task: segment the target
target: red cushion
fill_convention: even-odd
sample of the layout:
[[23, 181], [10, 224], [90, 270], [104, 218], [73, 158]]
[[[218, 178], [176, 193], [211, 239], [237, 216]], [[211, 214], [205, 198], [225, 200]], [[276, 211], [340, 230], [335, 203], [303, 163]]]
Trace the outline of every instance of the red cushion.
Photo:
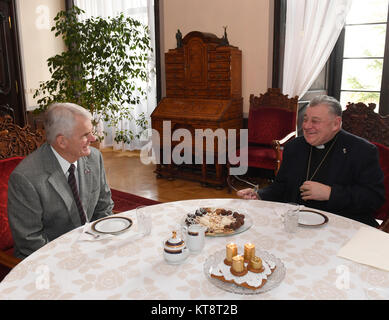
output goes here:
[[[237, 157], [240, 157], [240, 155], [245, 156], [247, 152], [248, 164], [249, 167], [255, 167], [269, 169], [274, 170], [276, 167], [276, 154], [275, 150], [271, 147], [267, 146], [249, 146], [247, 150], [246, 148], [237, 151]], [[282, 159], [282, 149], [281, 151], [281, 161]]]
[[296, 125], [296, 113], [287, 110], [282, 108], [266, 107], [250, 108], [248, 120], [248, 139], [249, 143], [266, 144], [270, 144], [274, 139], [280, 140], [295, 129]]
[[13, 247], [13, 240], [10, 228], [9, 228], [7, 208], [8, 194], [8, 183], [9, 177], [12, 172], [19, 163], [25, 157], [14, 157], [9, 159], [0, 160], [0, 250], [4, 251]]
[[[11, 270], [12, 269], [0, 264], [0, 283], [4, 278]], [[14, 249], [12, 248], [10, 249], [5, 251], [6, 254], [10, 256], [13, 256]]]
[[389, 216], [389, 148], [379, 143], [373, 142], [377, 147], [378, 148], [380, 165], [382, 170], [384, 174], [384, 178], [385, 192], [386, 200], [382, 207], [378, 210], [376, 211], [375, 215], [375, 219], [384, 220]]

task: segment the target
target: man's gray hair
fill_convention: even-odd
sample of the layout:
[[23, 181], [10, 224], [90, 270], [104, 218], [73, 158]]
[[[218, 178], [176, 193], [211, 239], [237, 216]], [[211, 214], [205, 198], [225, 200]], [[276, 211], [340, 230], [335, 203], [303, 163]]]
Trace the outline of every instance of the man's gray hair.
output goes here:
[[46, 135], [46, 139], [49, 144], [53, 143], [58, 135], [63, 135], [67, 137], [70, 137], [73, 131], [74, 127], [76, 123], [75, 118], [77, 116], [81, 116], [91, 120], [92, 122], [92, 116], [89, 111], [82, 107], [76, 104], [72, 103], [52, 103], [48, 108], [45, 115], [45, 119], [44, 123]]
[[331, 113], [337, 116], [342, 116], [342, 109], [341, 105], [338, 100], [332, 97], [325, 95], [319, 95], [312, 99], [309, 104], [308, 107], [313, 107], [319, 105], [327, 105], [329, 108], [330, 113]]

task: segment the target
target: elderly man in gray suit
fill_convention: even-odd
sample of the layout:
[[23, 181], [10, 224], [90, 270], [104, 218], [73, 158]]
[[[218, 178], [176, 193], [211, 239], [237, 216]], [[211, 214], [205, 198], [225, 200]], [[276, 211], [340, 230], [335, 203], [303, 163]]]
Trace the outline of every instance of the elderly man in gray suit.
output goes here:
[[45, 124], [46, 138], [47, 142], [24, 159], [11, 174], [8, 184], [8, 213], [10, 226], [15, 244], [14, 256], [21, 258], [26, 257], [52, 240], [73, 229], [86, 223], [112, 214], [113, 203], [110, 189], [107, 184], [101, 152], [89, 145], [95, 140], [92, 131], [91, 114], [85, 109], [75, 104], [67, 103], [58, 103], [50, 106], [46, 114]]

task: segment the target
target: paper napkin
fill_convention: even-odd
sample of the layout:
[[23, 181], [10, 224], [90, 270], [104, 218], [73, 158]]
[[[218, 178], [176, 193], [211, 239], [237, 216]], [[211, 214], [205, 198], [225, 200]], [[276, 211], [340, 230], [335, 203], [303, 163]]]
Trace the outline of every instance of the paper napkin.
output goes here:
[[86, 223], [81, 229], [80, 236], [78, 237], [78, 241], [97, 241], [109, 239], [114, 239], [118, 244], [122, 245], [127, 243], [141, 238], [147, 235], [141, 232], [140, 232], [135, 228], [116, 235], [112, 234], [104, 234], [96, 232], [92, 229], [90, 223]]
[[103, 234], [95, 232], [91, 227], [91, 224], [89, 223], [85, 223], [82, 229], [82, 231], [78, 240], [83, 241], [95, 241], [107, 239], [115, 237], [111, 234]]
[[337, 255], [344, 258], [360, 263], [378, 268], [389, 272], [389, 234], [377, 229], [370, 227], [362, 227], [350, 240], [347, 244], [340, 249]]

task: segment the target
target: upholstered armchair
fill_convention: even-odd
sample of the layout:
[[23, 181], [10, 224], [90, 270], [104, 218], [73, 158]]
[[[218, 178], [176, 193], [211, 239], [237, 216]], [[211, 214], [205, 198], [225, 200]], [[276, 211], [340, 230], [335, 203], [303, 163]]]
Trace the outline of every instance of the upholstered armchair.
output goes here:
[[360, 102], [358, 103], [349, 103], [343, 112], [342, 117], [342, 126], [344, 130], [366, 139], [375, 144], [378, 149], [379, 155], [379, 159], [381, 168], [384, 173], [384, 178], [386, 201], [382, 207], [375, 212], [375, 219], [383, 221], [380, 227], [381, 230], [389, 232], [389, 116], [382, 116], [374, 111], [376, 105], [371, 103], [368, 106]]
[[[375, 219], [381, 220], [384, 222], [388, 220], [389, 221], [389, 147], [387, 147], [381, 144], [376, 142], [371, 143], [375, 144], [378, 150], [379, 154], [379, 159], [381, 168], [384, 174], [384, 179], [385, 191], [386, 201], [380, 209], [378, 209], [375, 213]], [[388, 224], [386, 232], [389, 232], [389, 222]], [[383, 227], [384, 223], [381, 223], [383, 224], [379, 227]]]
[[42, 144], [44, 140], [44, 136], [43, 132], [30, 130], [28, 126], [22, 128], [15, 124], [10, 116], [0, 117], [0, 280], [4, 277], [6, 273], [20, 262], [20, 259], [13, 256], [13, 241], [11, 231], [9, 227], [7, 210], [8, 188], [8, 180], [11, 173], [23, 158]]
[[248, 119], [248, 148], [243, 148], [237, 151], [237, 155], [242, 157], [246, 152], [248, 159], [248, 167], [262, 168], [273, 170], [276, 176], [282, 160], [282, 145], [291, 138], [295, 137], [296, 131], [296, 121], [297, 115], [298, 97], [290, 98], [286, 95], [283, 95], [279, 88], [269, 88], [266, 93], [259, 96], [250, 95], [250, 105]]

